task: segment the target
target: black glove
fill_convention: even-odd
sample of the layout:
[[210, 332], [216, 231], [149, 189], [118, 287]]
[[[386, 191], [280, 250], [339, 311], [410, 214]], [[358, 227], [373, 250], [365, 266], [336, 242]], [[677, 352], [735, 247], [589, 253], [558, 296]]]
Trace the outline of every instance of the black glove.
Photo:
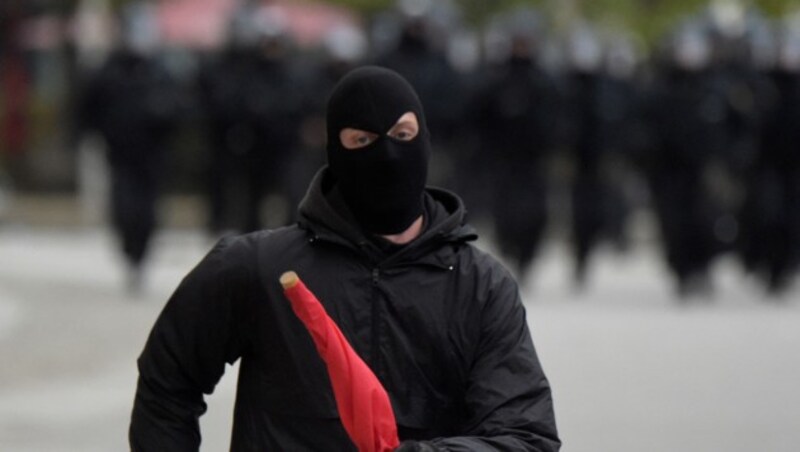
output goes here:
[[425, 442], [420, 442], [411, 440], [407, 440], [402, 442], [399, 447], [395, 449], [395, 452], [441, 452], [441, 449], [438, 448], [429, 443]]

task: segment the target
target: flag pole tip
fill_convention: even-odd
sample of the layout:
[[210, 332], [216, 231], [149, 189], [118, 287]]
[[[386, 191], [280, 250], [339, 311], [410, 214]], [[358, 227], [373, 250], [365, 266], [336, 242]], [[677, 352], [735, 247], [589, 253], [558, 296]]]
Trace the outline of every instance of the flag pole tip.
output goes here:
[[288, 289], [294, 287], [299, 282], [299, 278], [297, 274], [293, 271], [287, 271], [280, 276], [280, 282], [284, 289]]

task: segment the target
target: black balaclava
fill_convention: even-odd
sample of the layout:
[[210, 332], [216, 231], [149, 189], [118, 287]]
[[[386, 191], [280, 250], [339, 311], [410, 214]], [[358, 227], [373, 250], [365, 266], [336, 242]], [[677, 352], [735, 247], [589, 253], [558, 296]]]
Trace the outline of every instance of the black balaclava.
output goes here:
[[[421, 103], [411, 85], [397, 73], [381, 67], [366, 66], [352, 70], [340, 80], [329, 98], [327, 110], [327, 150], [329, 167], [341, 194], [360, 226], [368, 232], [386, 235], [400, 233], [407, 229], [423, 212], [423, 193], [426, 182], [430, 150], [429, 137]], [[419, 125], [419, 134], [412, 141], [402, 141], [389, 137], [387, 133], [404, 113], [411, 111], [416, 114]], [[347, 127], [375, 133], [379, 136], [373, 143], [358, 149], [345, 149], [340, 140], [340, 131]]]

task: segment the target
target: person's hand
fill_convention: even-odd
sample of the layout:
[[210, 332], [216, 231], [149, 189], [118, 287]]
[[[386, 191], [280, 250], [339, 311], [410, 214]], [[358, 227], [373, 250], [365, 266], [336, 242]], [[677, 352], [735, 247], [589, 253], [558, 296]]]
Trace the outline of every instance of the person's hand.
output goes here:
[[420, 442], [411, 440], [407, 440], [402, 442], [399, 447], [395, 449], [395, 452], [438, 452], [442, 450], [426, 442]]

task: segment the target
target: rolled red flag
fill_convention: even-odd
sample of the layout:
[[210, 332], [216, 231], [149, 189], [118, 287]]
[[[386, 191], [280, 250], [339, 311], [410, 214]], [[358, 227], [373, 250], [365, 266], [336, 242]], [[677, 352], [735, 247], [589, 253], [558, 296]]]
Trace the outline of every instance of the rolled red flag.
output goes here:
[[321, 303], [299, 278], [296, 273], [291, 271], [283, 274], [280, 279], [285, 294], [291, 303], [292, 309], [308, 330], [320, 355], [327, 367], [342, 424], [350, 437], [360, 452], [384, 452], [393, 451], [399, 444], [395, 418], [388, 395], [380, 382], [364, 361], [358, 356], [333, 320], [329, 317]]

